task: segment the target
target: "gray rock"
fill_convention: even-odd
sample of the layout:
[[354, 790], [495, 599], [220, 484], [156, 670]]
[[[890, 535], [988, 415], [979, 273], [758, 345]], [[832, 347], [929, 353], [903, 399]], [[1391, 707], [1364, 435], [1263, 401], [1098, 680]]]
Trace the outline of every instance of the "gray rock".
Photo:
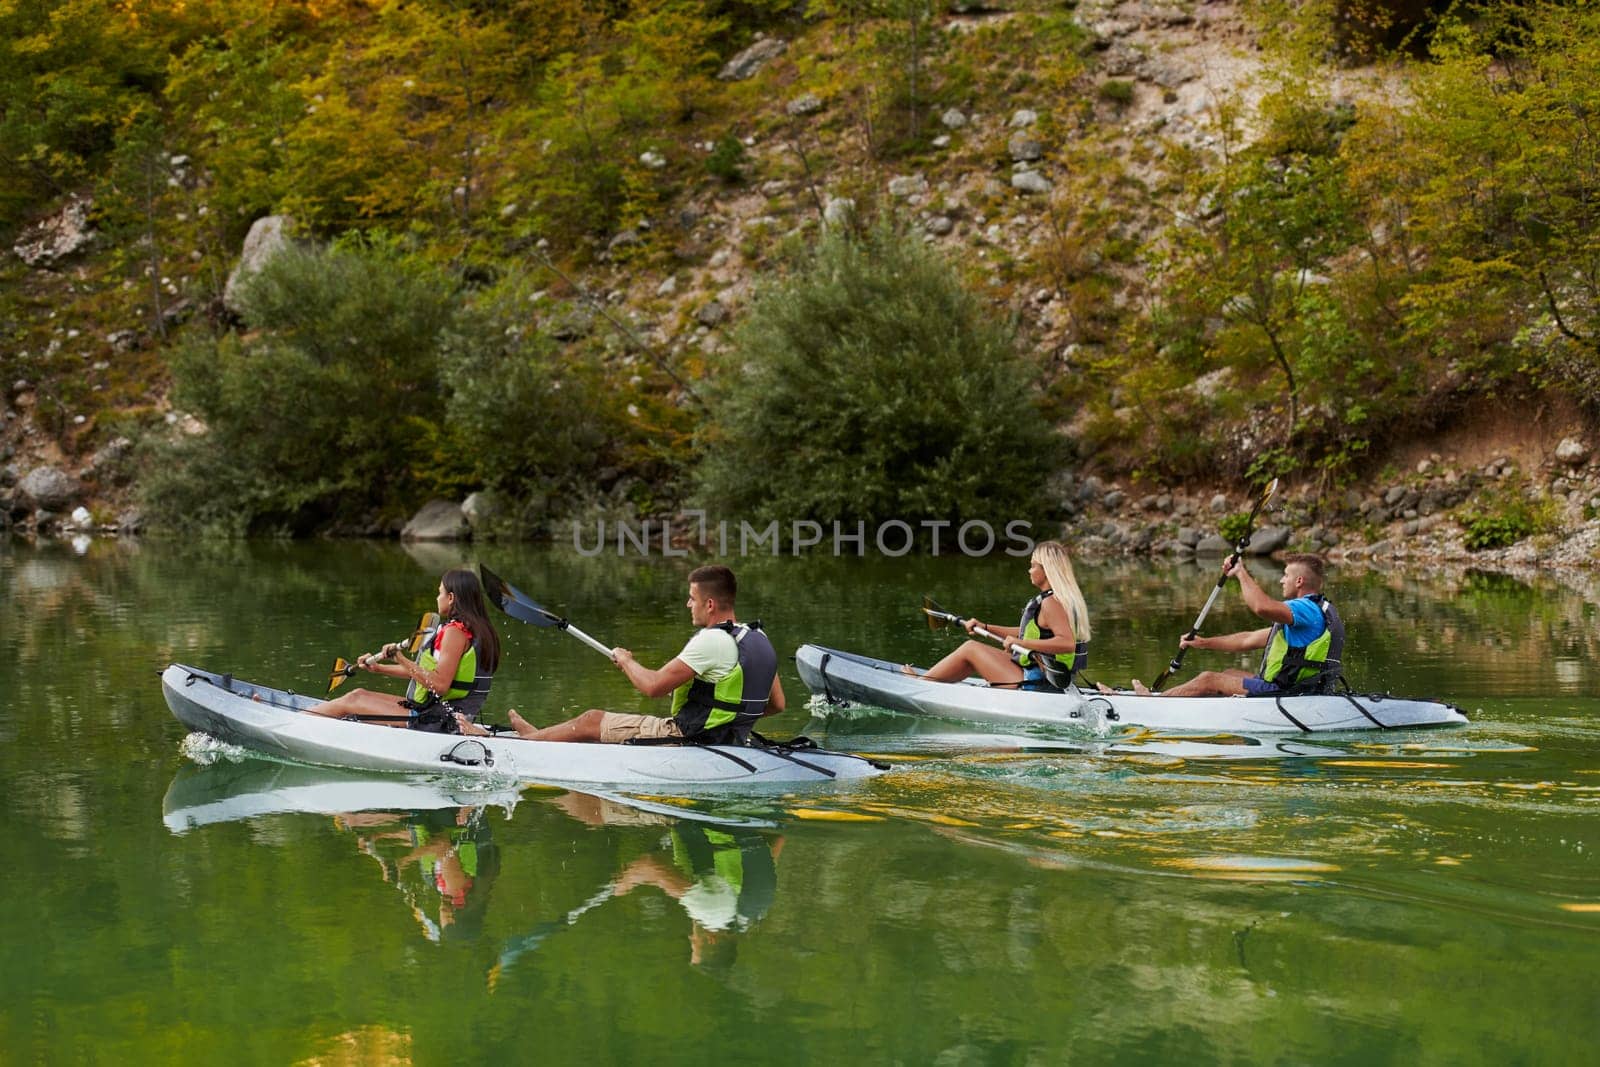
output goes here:
[[22, 503], [40, 510], [58, 511], [70, 504], [80, 492], [80, 486], [69, 474], [55, 467], [41, 466], [26, 473], [17, 484], [17, 496]]
[[133, 443], [128, 437], [119, 436], [106, 444], [92, 454], [86, 468], [86, 473], [93, 477], [100, 477], [112, 472], [132, 453]]
[[21, 477], [20, 468], [14, 463], [6, 463], [0, 470], [0, 487], [14, 487]]
[[57, 213], [24, 230], [11, 250], [30, 267], [49, 267], [89, 247], [98, 235], [87, 218], [94, 202], [90, 199], [73, 195]]
[[434, 499], [425, 504], [401, 530], [401, 539], [405, 541], [460, 541], [469, 538], [471, 528], [460, 504], [440, 499]]
[[930, 189], [924, 176], [920, 174], [908, 176], [900, 176], [891, 179], [888, 184], [888, 191], [891, 196], [900, 199], [924, 194]]
[[1406, 494], [1406, 488], [1403, 486], [1394, 486], [1387, 490], [1383, 497], [1384, 504], [1391, 507], [1398, 505], [1404, 498]]
[[1285, 525], [1259, 528], [1253, 532], [1247, 547], [1247, 552], [1252, 555], [1268, 555], [1285, 547], [1292, 536], [1292, 530]]
[[1044, 153], [1042, 144], [1035, 138], [1025, 131], [1018, 131], [1011, 136], [1008, 141], [1008, 153], [1013, 160], [1021, 162], [1032, 162], [1041, 159]]
[[695, 315], [696, 321], [707, 328], [716, 328], [728, 318], [728, 309], [719, 301], [714, 299], [699, 309]]
[[791, 100], [785, 105], [785, 110], [789, 115], [798, 117], [818, 113], [823, 107], [823, 102], [816, 94], [807, 92]]
[[553, 339], [564, 342], [571, 342], [589, 334], [594, 326], [594, 315], [586, 309], [574, 308], [550, 325], [549, 334]]
[[1580, 466], [1588, 460], [1591, 450], [1587, 444], [1574, 438], [1564, 438], [1557, 447], [1555, 451], [1555, 458], [1559, 461], [1570, 466]]
[[636, 229], [625, 229], [615, 234], [609, 241], [607, 245], [607, 251], [615, 251], [622, 248], [639, 245], [643, 239]]
[[292, 245], [289, 236], [294, 222], [289, 216], [273, 215], [259, 218], [252, 224], [243, 244], [239, 260], [226, 282], [223, 294], [224, 306], [239, 315], [243, 310], [240, 300], [242, 284], [275, 256]]
[[1210, 511], [1214, 514], [1220, 514], [1227, 511], [1229, 507], [1229, 502], [1227, 498], [1224, 494], [1218, 493], [1213, 496], [1209, 502], [1208, 506]]
[[1013, 188], [1025, 193], [1041, 194], [1050, 192], [1053, 188], [1053, 184], [1046, 178], [1034, 171], [1023, 171], [1013, 175], [1011, 182]]
[[780, 38], [764, 38], [757, 41], [730, 59], [718, 73], [716, 77], [720, 80], [727, 81], [747, 80], [755, 75], [768, 62], [784, 53], [788, 44]]
[[1105, 508], [1113, 511], [1119, 509], [1126, 499], [1126, 493], [1120, 490], [1113, 490], [1106, 494], [1102, 501]]
[[946, 216], [934, 216], [925, 222], [925, 228], [927, 232], [936, 236], [946, 236], [954, 230], [954, 222]]
[[1219, 556], [1231, 554], [1234, 546], [1224, 538], [1217, 534], [1210, 534], [1199, 540], [1194, 547], [1197, 555], [1208, 556]]
[[499, 514], [500, 508], [497, 498], [491, 493], [481, 491], [470, 494], [460, 507], [460, 511], [475, 532], [480, 529]]
[[666, 167], [667, 161], [662, 154], [653, 150], [648, 150], [640, 154], [639, 161], [643, 166], [653, 170], [658, 170]]
[[1192, 549], [1198, 544], [1202, 536], [1198, 530], [1192, 527], [1186, 526], [1181, 526], [1178, 532], [1177, 538], [1178, 542], [1187, 547]]
[[848, 226], [855, 216], [856, 205], [854, 200], [850, 198], [835, 197], [828, 200], [823, 213], [823, 222], [830, 227]]
[[1369, 545], [1366, 550], [1366, 554], [1373, 557], [1391, 555], [1394, 547], [1391, 541], [1387, 539], [1383, 539]]
[[1013, 113], [1008, 122], [1009, 128], [1020, 129], [1034, 124], [1038, 117], [1036, 112], [1028, 109], [1020, 109]]
[[967, 116], [958, 109], [950, 108], [941, 115], [940, 122], [948, 129], [958, 129], [964, 127], [968, 122]]

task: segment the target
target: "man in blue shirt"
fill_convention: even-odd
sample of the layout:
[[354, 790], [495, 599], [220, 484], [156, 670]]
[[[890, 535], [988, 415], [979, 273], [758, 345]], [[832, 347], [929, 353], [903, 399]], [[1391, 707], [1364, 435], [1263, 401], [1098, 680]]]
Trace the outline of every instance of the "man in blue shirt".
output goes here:
[[1202, 672], [1189, 681], [1157, 695], [1136, 679], [1132, 683], [1136, 694], [1170, 696], [1269, 695], [1316, 678], [1327, 667], [1337, 668], [1344, 640], [1343, 625], [1331, 603], [1321, 596], [1325, 566], [1321, 556], [1304, 553], [1287, 554], [1281, 581], [1283, 601], [1272, 598], [1257, 583], [1241, 560], [1229, 559], [1223, 574], [1237, 577], [1245, 606], [1272, 625], [1262, 629], [1212, 637], [1183, 637], [1181, 646], [1235, 653], [1266, 648], [1261, 669], [1254, 674], [1239, 668]]

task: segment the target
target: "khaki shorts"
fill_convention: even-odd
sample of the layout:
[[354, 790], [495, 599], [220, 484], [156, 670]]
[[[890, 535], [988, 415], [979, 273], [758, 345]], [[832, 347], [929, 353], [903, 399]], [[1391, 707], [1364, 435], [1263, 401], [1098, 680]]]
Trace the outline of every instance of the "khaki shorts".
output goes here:
[[650, 715], [604, 712], [600, 727], [600, 739], [602, 743], [620, 743], [636, 738], [680, 738], [684, 736], [677, 723], [673, 719]]

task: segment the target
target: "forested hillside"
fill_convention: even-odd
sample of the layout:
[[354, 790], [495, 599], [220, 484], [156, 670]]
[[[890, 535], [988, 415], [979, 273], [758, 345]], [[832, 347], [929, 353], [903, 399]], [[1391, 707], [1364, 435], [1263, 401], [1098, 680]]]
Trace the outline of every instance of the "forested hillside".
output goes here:
[[[1590, 454], [1600, 375], [1600, 13], [1593, 2], [1425, 3], [1420, 0], [964, 2], [479, 2], [7, 0], [0, 7], [0, 309], [5, 521], [48, 530], [79, 504], [99, 523], [223, 534], [391, 533], [427, 499], [478, 496], [479, 535], [536, 536], [573, 517], [670, 515], [695, 505], [739, 519], [1089, 521], [1144, 499], [1132, 547], [1158, 546], [1187, 520], [1186, 499], [1285, 475], [1303, 527], [1334, 521], [1368, 541], [1449, 512], [1470, 547], [1494, 547], [1596, 519], [1600, 481]], [[1563, 441], [1560, 458], [1455, 454], [1443, 447], [1504, 412]]]

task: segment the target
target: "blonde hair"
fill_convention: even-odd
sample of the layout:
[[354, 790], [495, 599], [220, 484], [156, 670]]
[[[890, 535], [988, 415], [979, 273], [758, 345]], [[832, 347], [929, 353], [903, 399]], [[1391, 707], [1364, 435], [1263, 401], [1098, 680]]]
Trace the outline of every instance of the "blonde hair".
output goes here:
[[1088, 642], [1091, 637], [1090, 623], [1085, 600], [1076, 580], [1068, 551], [1065, 545], [1057, 541], [1043, 541], [1035, 546], [1031, 559], [1041, 564], [1052, 592], [1066, 610], [1077, 641]]

